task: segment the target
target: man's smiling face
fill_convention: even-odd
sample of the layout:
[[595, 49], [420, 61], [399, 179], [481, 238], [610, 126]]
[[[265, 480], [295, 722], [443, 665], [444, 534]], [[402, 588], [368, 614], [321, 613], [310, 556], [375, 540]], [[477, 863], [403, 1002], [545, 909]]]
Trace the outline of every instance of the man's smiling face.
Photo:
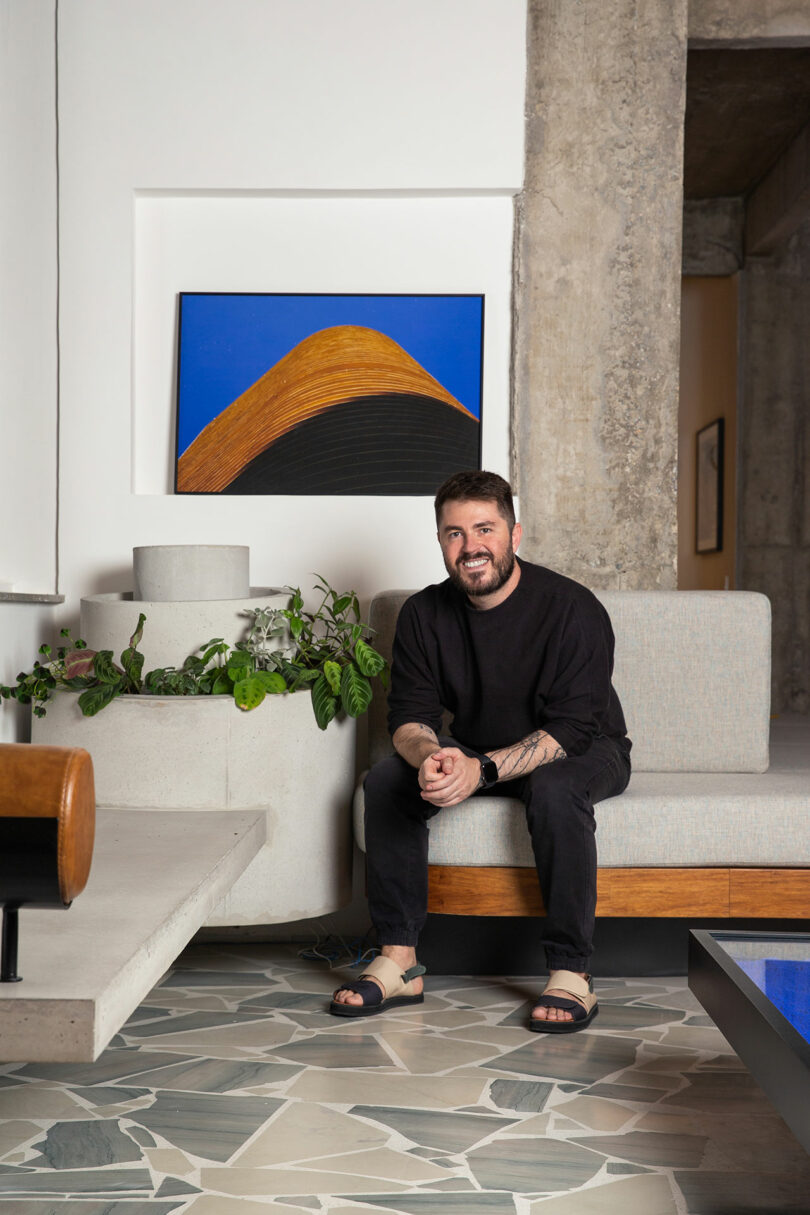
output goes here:
[[[448, 500], [441, 509], [438, 536], [446, 568], [452, 582], [474, 600], [495, 595], [516, 579], [515, 551], [520, 541], [521, 529], [518, 523], [511, 529], [493, 500]], [[495, 606], [481, 602], [480, 606]], [[513, 589], [510, 584], [507, 594]]]

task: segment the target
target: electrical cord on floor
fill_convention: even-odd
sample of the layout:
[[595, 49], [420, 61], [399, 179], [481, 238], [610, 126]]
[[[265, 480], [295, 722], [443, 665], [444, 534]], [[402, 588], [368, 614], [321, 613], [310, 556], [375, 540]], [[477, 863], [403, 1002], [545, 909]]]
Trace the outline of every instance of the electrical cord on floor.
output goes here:
[[351, 937], [348, 941], [339, 933], [329, 931], [321, 921], [315, 921], [315, 927], [319, 931], [313, 944], [298, 951], [298, 957], [304, 960], [314, 960], [326, 962], [330, 969], [343, 968], [355, 968], [364, 964], [379, 952], [378, 948], [369, 944], [367, 936], [359, 937]]

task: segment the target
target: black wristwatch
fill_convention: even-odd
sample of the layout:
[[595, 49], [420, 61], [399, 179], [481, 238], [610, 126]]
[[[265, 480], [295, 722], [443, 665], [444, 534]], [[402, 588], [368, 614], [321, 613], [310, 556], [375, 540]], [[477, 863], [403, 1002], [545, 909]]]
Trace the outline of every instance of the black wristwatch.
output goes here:
[[480, 760], [481, 768], [481, 776], [478, 788], [480, 789], [493, 787], [498, 781], [498, 770], [497, 766], [493, 760], [488, 758]]

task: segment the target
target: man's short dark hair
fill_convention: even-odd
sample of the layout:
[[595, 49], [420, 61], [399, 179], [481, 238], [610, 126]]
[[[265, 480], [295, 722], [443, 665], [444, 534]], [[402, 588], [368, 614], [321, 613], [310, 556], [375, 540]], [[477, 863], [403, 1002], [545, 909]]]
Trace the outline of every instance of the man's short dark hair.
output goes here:
[[442, 508], [447, 501], [495, 500], [499, 512], [506, 521], [511, 531], [515, 524], [515, 515], [511, 488], [508, 482], [497, 474], [483, 470], [467, 470], [452, 475], [439, 487], [434, 500], [436, 519], [438, 524]]

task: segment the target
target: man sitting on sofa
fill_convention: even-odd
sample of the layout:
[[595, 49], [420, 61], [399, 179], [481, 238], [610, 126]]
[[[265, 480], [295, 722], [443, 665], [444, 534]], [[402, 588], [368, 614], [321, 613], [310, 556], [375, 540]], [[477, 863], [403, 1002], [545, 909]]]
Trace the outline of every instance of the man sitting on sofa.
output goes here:
[[[365, 784], [369, 908], [381, 951], [358, 981], [337, 989], [329, 1011], [342, 1016], [369, 1016], [394, 1006], [422, 1002], [424, 968], [416, 964], [416, 945], [427, 911], [428, 820], [442, 809], [491, 790], [523, 800], [547, 917], [541, 930], [550, 979], [531, 1016], [530, 1029], [541, 1032], [572, 1032], [590, 1024], [598, 1010], [589, 973], [596, 899], [595, 802], [620, 794], [629, 782], [630, 745], [620, 704], [612, 685], [613, 635], [607, 612], [588, 589], [564, 576], [515, 557], [521, 538], [509, 484], [495, 473], [472, 471], [455, 474], [440, 487], [435, 499], [438, 537], [449, 578], [410, 597], [399, 614], [393, 651], [389, 725], [396, 754], [372, 767]], [[452, 713], [451, 737], [439, 737], [444, 709]]]

